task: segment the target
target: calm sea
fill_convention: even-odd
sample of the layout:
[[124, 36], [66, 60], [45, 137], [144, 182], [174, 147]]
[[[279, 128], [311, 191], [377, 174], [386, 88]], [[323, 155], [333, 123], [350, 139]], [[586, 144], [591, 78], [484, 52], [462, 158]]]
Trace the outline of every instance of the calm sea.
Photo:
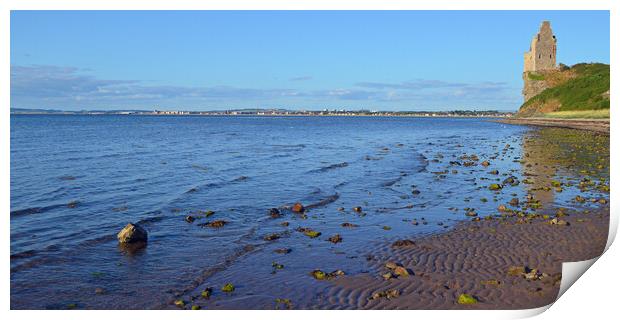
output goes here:
[[[282, 290], [299, 281], [314, 281], [306, 274], [317, 267], [344, 270], [348, 273], [364, 272], [365, 255], [371, 247], [404, 237], [441, 231], [466, 218], [463, 207], [473, 207], [482, 216], [496, 212], [498, 204], [526, 194], [524, 184], [497, 195], [485, 186], [513, 175], [522, 180], [525, 137], [535, 133], [535, 129], [494, 123], [486, 119], [331, 117], [205, 117], [11, 115], [10, 151], [11, 296], [11, 308], [167, 308], [176, 297], [184, 297], [209, 282], [217, 288], [224, 282], [235, 282], [239, 296], [260, 294], [259, 282], [274, 276], [271, 270], [273, 260], [284, 264]], [[142, 224], [149, 233], [148, 247], [130, 253], [117, 246], [116, 233], [130, 222]], [[283, 217], [273, 220], [268, 214], [269, 208], [290, 205], [298, 201], [312, 207], [304, 217], [282, 209]], [[491, 162], [492, 166], [449, 167], [449, 161], [466, 162], [460, 157], [474, 154]], [[545, 200], [567, 206], [574, 194], [565, 192]], [[294, 230], [298, 227], [312, 228], [323, 235], [313, 240]], [[199, 224], [217, 219], [229, 222], [222, 228], [203, 227]], [[269, 233], [280, 233], [281, 239], [272, 242], [262, 239]], [[337, 232], [344, 240], [336, 245], [326, 239]], [[292, 248], [289, 255], [274, 254], [276, 248]], [[184, 220], [190, 213], [200, 218], [190, 224]], [[200, 217], [200, 211], [215, 211], [209, 218]], [[355, 224], [357, 228], [342, 228], [344, 222]], [[361, 205], [362, 214], [351, 210]], [[486, 174], [496, 168], [500, 175]]]

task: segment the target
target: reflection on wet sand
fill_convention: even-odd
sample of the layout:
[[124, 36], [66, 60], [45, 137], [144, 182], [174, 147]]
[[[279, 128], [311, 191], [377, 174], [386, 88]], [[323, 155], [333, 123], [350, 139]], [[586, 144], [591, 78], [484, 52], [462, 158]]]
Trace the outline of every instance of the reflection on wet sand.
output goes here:
[[609, 137], [588, 131], [558, 128], [542, 128], [522, 137], [522, 155], [521, 166], [525, 184], [529, 185], [530, 194], [544, 207], [548, 204], [553, 204], [558, 194], [563, 192], [567, 186], [579, 184], [585, 179], [598, 182], [604, 185], [608, 184], [609, 176]]

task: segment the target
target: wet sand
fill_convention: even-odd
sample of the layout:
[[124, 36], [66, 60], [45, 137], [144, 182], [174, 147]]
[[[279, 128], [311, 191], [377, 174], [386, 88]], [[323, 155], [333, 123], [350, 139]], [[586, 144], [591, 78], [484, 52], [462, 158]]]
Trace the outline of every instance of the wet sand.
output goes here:
[[509, 118], [507, 119], [497, 120], [497, 122], [501, 123], [523, 125], [529, 125], [551, 127], [555, 127], [587, 130], [609, 134], [610, 124], [609, 119], [563, 119], [541, 118]]
[[[524, 309], [540, 307], [552, 303], [559, 292], [562, 262], [579, 261], [593, 258], [604, 250], [607, 239], [609, 220], [609, 206], [596, 212], [570, 212], [558, 219], [568, 222], [568, 225], [549, 224], [554, 215], [547, 218], [542, 215], [530, 218], [504, 215], [490, 220], [463, 222], [450, 232], [412, 240], [413, 244], [402, 246], [386, 246], [374, 254], [371, 263], [373, 271], [367, 274], [338, 278], [327, 295], [329, 304], [345, 308], [378, 309]], [[414, 275], [383, 280], [380, 276], [389, 271], [385, 266], [388, 261], [400, 264]], [[536, 279], [526, 279], [526, 275], [510, 275], [509, 270], [514, 267], [524, 267], [538, 270], [530, 273]], [[474, 304], [466, 305], [457, 303], [459, 294], [467, 293], [479, 301]], [[373, 299], [373, 294], [398, 290], [398, 297]]]

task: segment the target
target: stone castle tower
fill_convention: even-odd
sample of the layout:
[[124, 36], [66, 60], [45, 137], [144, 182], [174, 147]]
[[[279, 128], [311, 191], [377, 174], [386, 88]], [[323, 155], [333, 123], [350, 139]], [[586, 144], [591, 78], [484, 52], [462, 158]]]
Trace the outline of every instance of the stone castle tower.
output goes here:
[[531, 41], [530, 50], [524, 54], [524, 70], [522, 76], [524, 82], [524, 86], [522, 92], [525, 102], [537, 95], [549, 87], [549, 85], [544, 79], [544, 74], [552, 72], [558, 69], [556, 66], [556, 38], [553, 34], [549, 21], [543, 21], [538, 32]]
[[536, 36], [532, 39], [529, 51], [524, 54], [524, 72], [532, 72], [550, 70], [556, 69], [556, 38], [553, 34], [550, 23], [549, 21], [543, 21], [539, 31]]

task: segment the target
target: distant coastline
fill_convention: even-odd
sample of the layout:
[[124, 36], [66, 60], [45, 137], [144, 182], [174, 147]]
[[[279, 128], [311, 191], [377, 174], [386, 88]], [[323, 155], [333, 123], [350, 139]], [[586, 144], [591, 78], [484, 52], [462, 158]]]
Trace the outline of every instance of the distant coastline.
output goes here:
[[278, 109], [247, 109], [204, 111], [156, 110], [149, 111], [145, 110], [115, 110], [105, 111], [91, 110], [73, 111], [46, 109], [33, 109], [11, 108], [10, 114], [13, 115], [139, 115], [162, 116], [353, 116], [376, 117], [448, 117], [471, 118], [505, 118], [514, 116], [515, 112], [509, 112], [492, 110], [476, 111], [465, 110], [443, 111], [387, 111], [349, 110], [326, 110], [318, 111], [316, 110], [306, 111]]

